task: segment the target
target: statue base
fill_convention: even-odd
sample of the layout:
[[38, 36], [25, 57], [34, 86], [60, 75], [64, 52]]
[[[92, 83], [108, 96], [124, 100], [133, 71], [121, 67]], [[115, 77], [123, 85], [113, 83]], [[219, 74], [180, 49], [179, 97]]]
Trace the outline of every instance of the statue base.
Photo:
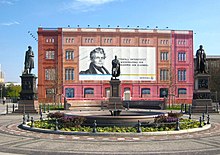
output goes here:
[[36, 99], [36, 81], [37, 77], [33, 74], [22, 74], [21, 79], [22, 89], [20, 93], [20, 100], [18, 104], [18, 109], [14, 111], [16, 112], [14, 113], [37, 113], [37, 109], [39, 109], [38, 105], [38, 101]]
[[195, 88], [193, 96], [192, 111], [192, 113], [214, 113], [216, 112], [212, 105], [211, 94], [209, 88], [209, 81], [210, 75], [208, 74], [196, 74], [195, 77]]
[[215, 109], [213, 109], [212, 102], [212, 100], [210, 99], [195, 99], [197, 100], [193, 100], [192, 107], [192, 113], [216, 113]]
[[110, 96], [109, 101], [107, 107], [108, 109], [112, 111], [124, 109], [121, 99], [120, 92], [120, 85], [121, 81], [118, 79], [111, 79], [110, 82], [111, 87], [110, 90]]
[[36, 100], [20, 100], [18, 104], [18, 109], [15, 110], [14, 113], [37, 113], [39, 112], [35, 109], [39, 109], [38, 101]]

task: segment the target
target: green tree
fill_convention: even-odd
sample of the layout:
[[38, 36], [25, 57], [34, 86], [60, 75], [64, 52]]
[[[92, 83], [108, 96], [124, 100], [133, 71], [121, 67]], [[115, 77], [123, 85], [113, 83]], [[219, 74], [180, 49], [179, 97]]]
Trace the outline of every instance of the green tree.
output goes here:
[[21, 86], [10, 84], [12, 85], [9, 85], [6, 89], [7, 98], [8, 97], [12, 98], [16, 98], [20, 97], [21, 87]]

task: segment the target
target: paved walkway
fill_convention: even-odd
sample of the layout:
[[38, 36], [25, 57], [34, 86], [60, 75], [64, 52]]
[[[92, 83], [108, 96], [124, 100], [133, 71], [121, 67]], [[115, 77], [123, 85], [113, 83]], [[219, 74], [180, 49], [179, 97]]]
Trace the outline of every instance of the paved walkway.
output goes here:
[[1, 102], [0, 105], [0, 114], [3, 115], [1, 114], [6, 114], [7, 112], [7, 105], [8, 107], [8, 113], [11, 113], [13, 110], [13, 106], [14, 104], [14, 108], [17, 109], [17, 103], [5, 103], [4, 106]]
[[[88, 136], [70, 135], [48, 134], [34, 132], [30, 131], [26, 131], [21, 129], [17, 127], [22, 121], [22, 115], [0, 115], [0, 154], [4, 153], [21, 154], [185, 154], [220, 154], [220, 115], [215, 114], [211, 115], [211, 119], [212, 127], [209, 129], [201, 132], [186, 134], [169, 135], [147, 136], [148, 135], [143, 136], [138, 134], [130, 136], [129, 135], [111, 136], [93, 136], [95, 135]], [[39, 118], [38, 114], [33, 116], [35, 119]], [[199, 118], [199, 115], [193, 115], [193, 118]]]

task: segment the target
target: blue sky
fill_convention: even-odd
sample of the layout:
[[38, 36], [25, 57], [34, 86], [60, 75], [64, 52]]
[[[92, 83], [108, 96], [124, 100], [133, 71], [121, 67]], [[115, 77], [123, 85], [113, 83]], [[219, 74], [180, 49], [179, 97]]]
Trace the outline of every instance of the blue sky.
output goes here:
[[33, 71], [37, 76], [37, 42], [30, 34], [37, 38], [37, 30], [39, 26], [46, 27], [66, 27], [69, 25], [76, 28], [78, 24], [81, 27], [86, 27], [90, 24], [90, 27], [96, 27], [99, 25], [106, 28], [109, 24], [114, 29], [118, 24], [121, 28], [129, 26], [134, 28], [138, 26], [145, 29], [148, 25], [153, 30], [157, 25], [159, 29], [167, 29], [165, 28], [176, 30], [194, 30], [194, 52], [202, 43], [208, 55], [219, 55], [220, 48], [219, 44], [220, 28], [220, 0], [0, 0], [0, 63], [5, 74], [5, 81], [20, 82], [20, 78], [24, 65], [24, 55], [28, 45], [31, 45], [35, 54], [35, 68]]

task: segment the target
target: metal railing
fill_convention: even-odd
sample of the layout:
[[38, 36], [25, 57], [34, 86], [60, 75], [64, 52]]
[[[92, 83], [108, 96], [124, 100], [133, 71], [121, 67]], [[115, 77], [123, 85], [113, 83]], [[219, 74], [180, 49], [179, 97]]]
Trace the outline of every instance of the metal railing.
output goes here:
[[[174, 128], [175, 131], [177, 131], [181, 130], [181, 124], [185, 123], [184, 122], [180, 122], [180, 119], [178, 118], [173, 122], [166, 122], [156, 123], [154, 122], [150, 123], [140, 122], [139, 119], [133, 128], [135, 128], [137, 133], [141, 133], [143, 128], [141, 127], [146, 127], [144, 128], [151, 127], [159, 128], [162, 127], [169, 127]], [[210, 124], [210, 116], [209, 114], [205, 115], [204, 113], [198, 118], [199, 126], [197, 127], [201, 128], [204, 126], [202, 125]], [[91, 132], [94, 133], [98, 132], [97, 128], [100, 127], [102, 127], [110, 124], [99, 123], [95, 120], [94, 119], [92, 124], [84, 124], [81, 126], [90, 126], [91, 128]], [[22, 124], [27, 124], [27, 122], [31, 123], [30, 127], [33, 128], [34, 128], [34, 118], [29, 115], [24, 113], [23, 116], [22, 120]], [[61, 128], [62, 124], [61, 125], [59, 119], [50, 119], [50, 120], [53, 124], [54, 130], [57, 131]], [[38, 121], [48, 120], [48, 118], [43, 118], [42, 112], [40, 112]], [[111, 126], [116, 127], [118, 127], [116, 123], [112, 123]], [[190, 122], [186, 125], [189, 125], [193, 123], [194, 122]], [[188, 118], [191, 119], [191, 117]], [[35, 117], [36, 119], [36, 116]]]

